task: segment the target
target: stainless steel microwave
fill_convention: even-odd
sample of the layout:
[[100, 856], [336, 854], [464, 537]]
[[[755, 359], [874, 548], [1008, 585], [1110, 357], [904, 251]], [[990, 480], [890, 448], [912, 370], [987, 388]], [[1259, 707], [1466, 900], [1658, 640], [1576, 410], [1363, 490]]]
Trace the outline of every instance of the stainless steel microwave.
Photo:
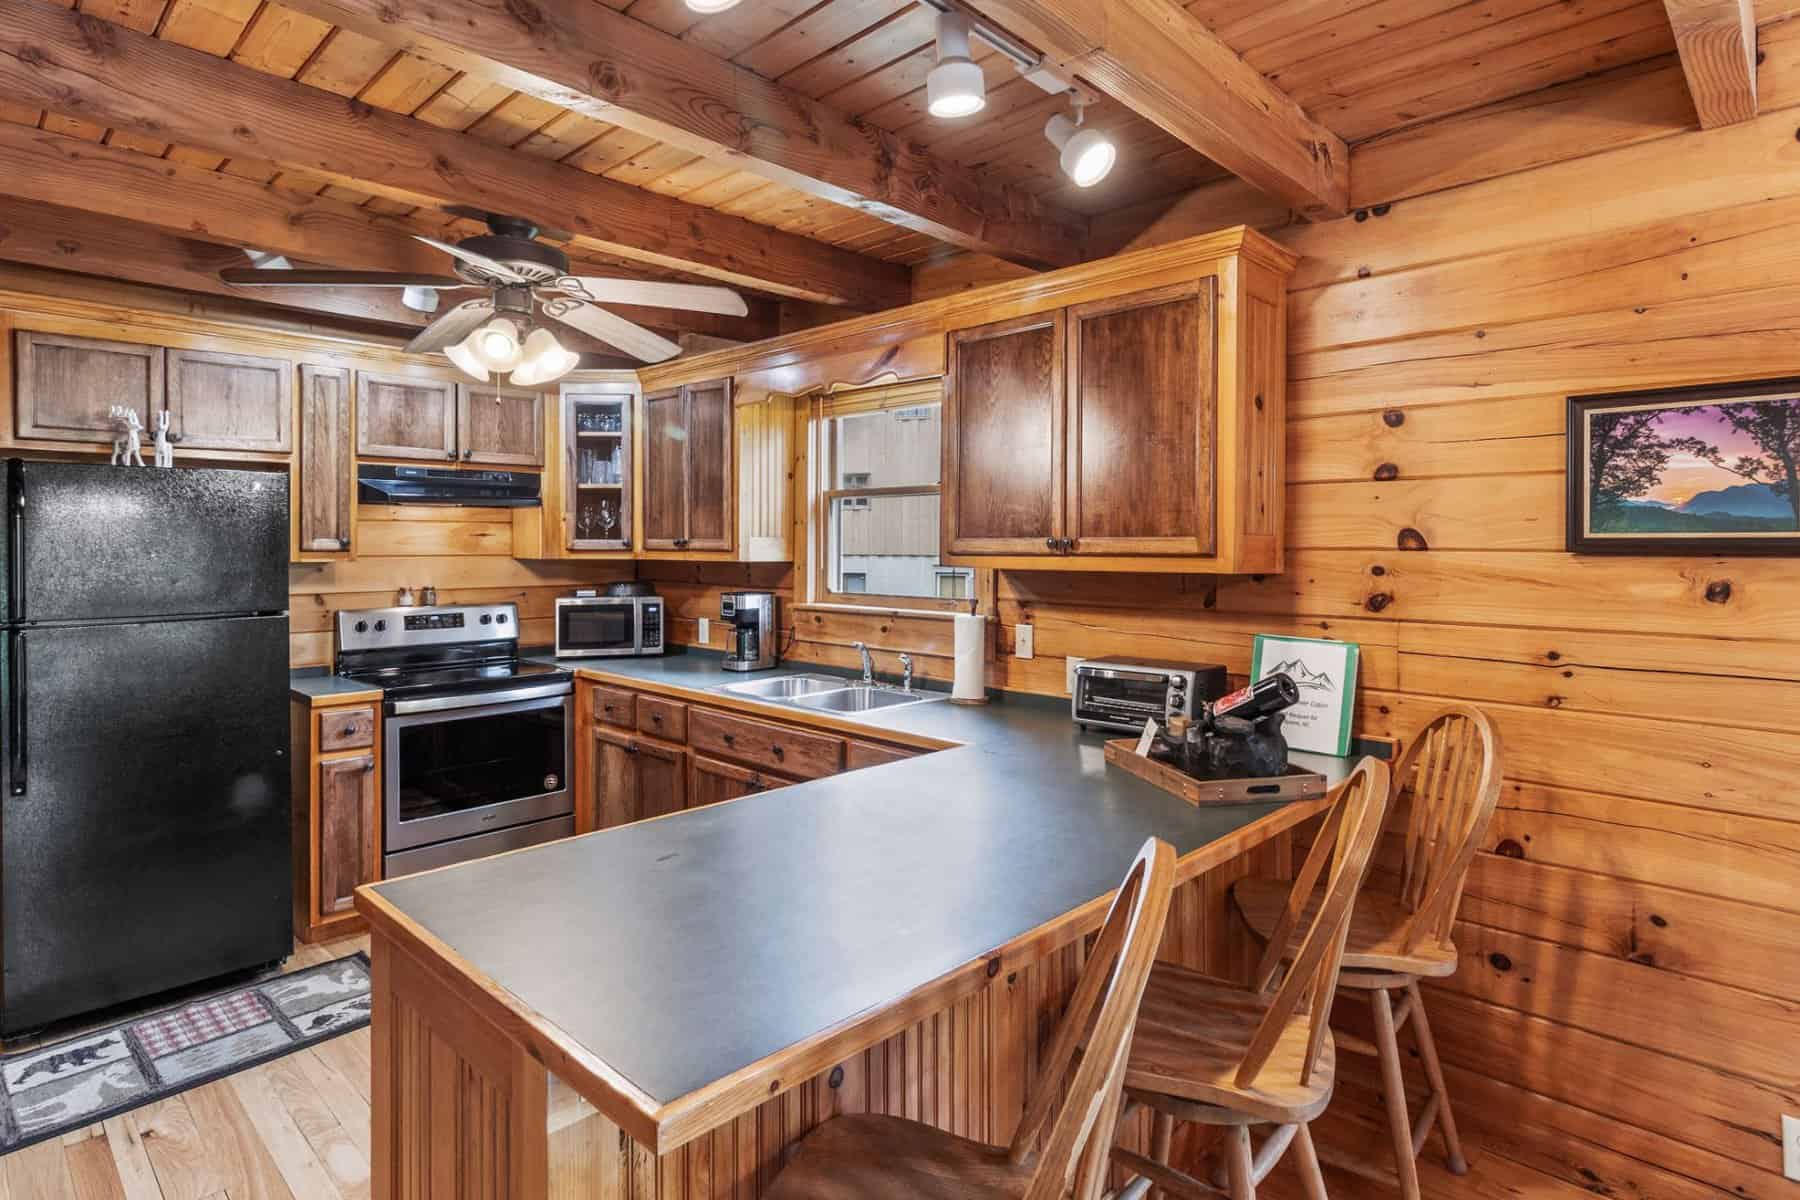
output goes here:
[[556, 631], [555, 654], [559, 657], [610, 657], [660, 655], [665, 651], [665, 606], [661, 597], [653, 596], [632, 596], [561, 597], [556, 600]]

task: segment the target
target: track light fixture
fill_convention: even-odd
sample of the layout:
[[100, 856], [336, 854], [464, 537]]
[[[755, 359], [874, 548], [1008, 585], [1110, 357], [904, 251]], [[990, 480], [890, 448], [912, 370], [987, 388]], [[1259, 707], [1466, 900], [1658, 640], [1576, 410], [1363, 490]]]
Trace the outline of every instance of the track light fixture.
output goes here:
[[691, 11], [708, 15], [723, 12], [736, 6], [739, 0], [685, 0], [686, 6]]
[[1060, 150], [1060, 168], [1078, 187], [1087, 188], [1096, 185], [1109, 174], [1116, 162], [1117, 150], [1112, 141], [1101, 131], [1084, 127], [1086, 99], [1076, 92], [1070, 99], [1076, 116], [1057, 114], [1050, 118], [1045, 128], [1046, 138]]
[[971, 26], [969, 18], [960, 12], [939, 12], [936, 21], [936, 64], [927, 75], [928, 109], [933, 116], [941, 118], [958, 118], [971, 115], [985, 108], [985, 81], [982, 70], [970, 57], [969, 41]]

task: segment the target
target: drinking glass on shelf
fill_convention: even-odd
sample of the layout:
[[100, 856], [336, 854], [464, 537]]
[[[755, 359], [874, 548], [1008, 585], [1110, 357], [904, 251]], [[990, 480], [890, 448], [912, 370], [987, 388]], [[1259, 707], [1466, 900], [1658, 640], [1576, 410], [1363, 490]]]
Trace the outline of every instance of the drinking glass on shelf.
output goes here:
[[579, 510], [577, 521], [577, 530], [581, 537], [586, 538], [591, 537], [594, 527], [594, 514], [592, 510], [585, 507]]
[[618, 521], [610, 500], [602, 500], [599, 509], [599, 522], [602, 538], [611, 538]]

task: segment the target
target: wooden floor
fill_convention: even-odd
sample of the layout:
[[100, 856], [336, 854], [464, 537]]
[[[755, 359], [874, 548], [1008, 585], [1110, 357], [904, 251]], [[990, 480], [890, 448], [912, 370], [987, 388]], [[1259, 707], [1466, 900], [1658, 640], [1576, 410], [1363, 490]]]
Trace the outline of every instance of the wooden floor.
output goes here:
[[[0, 1158], [0, 1200], [351, 1200], [370, 1195], [370, 1046], [368, 1029], [363, 1029]], [[289, 970], [369, 948], [367, 936], [297, 949]]]
[[[369, 1032], [365, 1029], [0, 1158], [0, 1200], [356, 1200], [370, 1196]], [[1529, 1149], [1488, 1140], [1478, 1129], [1465, 1133], [1472, 1171], [1460, 1179], [1445, 1171], [1435, 1139], [1421, 1161], [1421, 1182], [1427, 1200], [1591, 1200], [1593, 1191], [1580, 1185], [1580, 1164], [1529, 1160]], [[1387, 1166], [1379, 1093], [1353, 1066], [1341, 1080], [1330, 1111], [1315, 1124], [1333, 1200], [1398, 1200], [1398, 1187], [1334, 1168], [1329, 1161], [1346, 1147], [1363, 1147], [1373, 1162]], [[298, 949], [289, 969], [368, 949], [366, 936]], [[1302, 1200], [1299, 1182], [1286, 1161], [1268, 1179], [1259, 1193], [1270, 1200]], [[583, 1105], [570, 1096], [552, 1109], [576, 1120]]]

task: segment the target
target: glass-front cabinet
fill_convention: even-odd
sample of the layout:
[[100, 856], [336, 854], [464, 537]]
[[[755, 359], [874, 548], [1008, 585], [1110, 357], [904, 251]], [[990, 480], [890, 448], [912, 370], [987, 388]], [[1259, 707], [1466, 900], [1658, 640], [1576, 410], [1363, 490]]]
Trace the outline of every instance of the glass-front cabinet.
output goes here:
[[632, 546], [631, 503], [633, 486], [632, 417], [635, 389], [624, 382], [567, 382], [561, 389], [565, 456], [564, 525], [566, 548], [573, 551], [627, 550]]

